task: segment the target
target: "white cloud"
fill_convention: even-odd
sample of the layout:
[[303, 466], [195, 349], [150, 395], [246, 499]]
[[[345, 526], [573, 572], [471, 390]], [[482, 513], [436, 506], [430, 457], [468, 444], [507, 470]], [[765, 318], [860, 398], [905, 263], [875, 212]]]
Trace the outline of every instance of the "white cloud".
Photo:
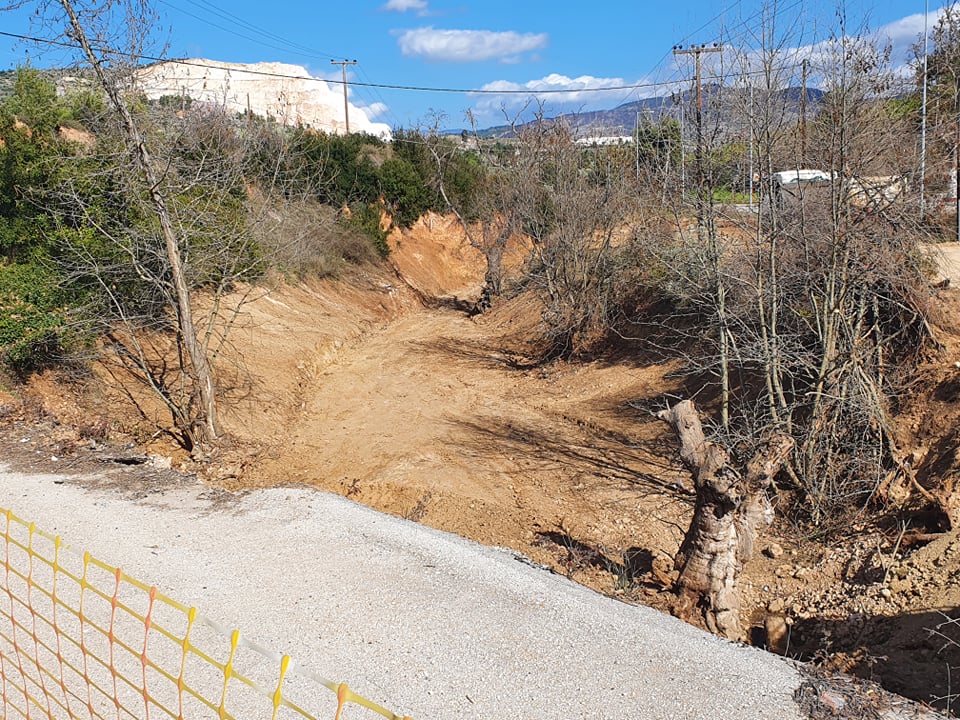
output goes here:
[[521, 83], [499, 80], [488, 83], [481, 88], [486, 93], [473, 95], [477, 100], [473, 109], [479, 119], [485, 121], [495, 121], [498, 117], [502, 120], [505, 113], [510, 118], [513, 112], [534, 104], [543, 104], [544, 109], [550, 114], [611, 106], [638, 96], [637, 89], [622, 89], [626, 82], [623, 78], [600, 78], [588, 75], [572, 78], [557, 73], [553, 73], [541, 78]]
[[[910, 15], [880, 27], [877, 32], [878, 37], [889, 42], [891, 46], [891, 57], [895, 63], [913, 60], [913, 47], [921, 44], [924, 26], [924, 13]], [[943, 9], [930, 12], [927, 16], [928, 29], [931, 33]]]
[[368, 105], [358, 105], [364, 112], [368, 119], [372, 119], [380, 117], [389, 112], [389, 107], [387, 104], [380, 102], [375, 102]]
[[389, 0], [380, 8], [384, 11], [405, 12], [412, 10], [418, 11], [418, 14], [426, 14], [428, 7], [426, 0]]
[[548, 41], [548, 35], [530, 33], [522, 34], [511, 31], [499, 32], [480, 30], [441, 30], [429, 27], [400, 31], [398, 42], [401, 52], [406, 56], [418, 56], [430, 61], [455, 62], [472, 62], [496, 59], [506, 62], [515, 62], [521, 54], [544, 48]]
[[506, 91], [512, 94], [520, 93], [520, 98], [539, 97], [564, 104], [591, 101], [599, 96], [608, 100], [612, 94], [628, 92], [621, 90], [613, 90], [609, 92], [597, 91], [598, 89], [613, 88], [621, 88], [627, 83], [621, 78], [599, 78], [587, 75], [573, 78], [553, 73], [540, 79], [531, 80], [521, 84], [503, 80], [486, 83], [481, 89], [485, 91]]

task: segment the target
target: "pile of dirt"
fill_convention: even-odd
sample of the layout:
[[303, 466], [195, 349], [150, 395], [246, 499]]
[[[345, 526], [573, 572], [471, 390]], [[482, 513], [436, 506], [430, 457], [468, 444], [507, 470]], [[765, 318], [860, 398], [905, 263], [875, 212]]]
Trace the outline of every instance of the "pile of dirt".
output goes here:
[[[472, 317], [443, 302], [423, 304], [422, 298], [463, 298], [483, 283], [483, 259], [448, 220], [434, 217], [392, 240], [394, 267], [365, 268], [342, 280], [290, 285], [280, 282], [247, 296], [219, 365], [221, 378], [229, 378], [222, 419], [231, 439], [208, 458], [189, 457], [176, 449], [140, 414], [124, 411], [113, 390], [90, 383], [67, 387], [38, 376], [23, 393], [25, 411], [8, 415], [47, 428], [47, 441], [31, 435], [27, 457], [61, 466], [117, 438], [228, 490], [304, 484], [336, 492], [380, 510], [488, 544], [510, 547], [528, 559], [608, 594], [667, 610], [671, 604], [672, 561], [693, 510], [688, 477], [680, 464], [672, 431], [653, 414], [681, 391], [670, 364], [651, 365], [624, 359], [535, 365], [527, 344], [540, 322], [540, 305], [526, 295], [497, 304], [490, 313]], [[864, 526], [851, 529], [851, 539], [835, 547], [815, 539], [799, 539], [787, 525], [761, 541], [762, 552], [748, 567], [742, 580], [744, 625], [755, 629], [756, 644], [884, 680], [885, 686], [925, 702], [950, 694], [948, 665], [956, 671], [955, 625], [947, 622], [960, 606], [960, 541], [946, 534], [929, 544], [898, 542], [899, 530]], [[960, 420], [960, 405], [944, 384], [960, 370], [947, 348], [926, 387], [944, 387], [934, 409], [904, 402], [904, 429], [928, 447], [924, 468], [954, 471], [955, 427], [937, 426], [926, 413]], [[24, 426], [7, 423], [7, 447], [14, 447]]]

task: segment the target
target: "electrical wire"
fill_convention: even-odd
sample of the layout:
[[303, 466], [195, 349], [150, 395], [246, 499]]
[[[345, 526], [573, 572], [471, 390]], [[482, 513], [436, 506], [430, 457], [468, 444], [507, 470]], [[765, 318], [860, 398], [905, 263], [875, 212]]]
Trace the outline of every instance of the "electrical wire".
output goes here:
[[[615, 86], [555, 89], [499, 89], [438, 87], [353, 81], [347, 81], [350, 86], [402, 91], [448, 94], [483, 95], [555, 95], [575, 93], [611, 93], [629, 90], [662, 87], [672, 85], [677, 81], [648, 82], [624, 84]], [[138, 57], [148, 61], [211, 69], [220, 69], [235, 73], [295, 80], [323, 82], [342, 86], [343, 80], [319, 78], [308, 75], [294, 75], [250, 68], [238, 67], [210, 62], [202, 63], [187, 59], [169, 59], [144, 54]], [[79, 48], [78, 44], [1, 31], [0, 36], [7, 37], [24, 41], [75, 49]], [[100, 52], [116, 55], [123, 54], [110, 49], [96, 48]]]
[[185, 0], [190, 4], [203, 9], [229, 22], [233, 22], [257, 34], [282, 44], [293, 50], [326, 59], [334, 59], [343, 55], [316, 49], [301, 45], [260, 27], [216, 5], [209, 0]]
[[268, 43], [251, 36], [216, 23], [175, 5], [167, 0], [156, 0], [160, 3], [176, 11], [210, 26], [234, 36], [260, 45], [267, 48], [285, 52], [289, 52], [289, 48], [283, 47], [270, 43]]

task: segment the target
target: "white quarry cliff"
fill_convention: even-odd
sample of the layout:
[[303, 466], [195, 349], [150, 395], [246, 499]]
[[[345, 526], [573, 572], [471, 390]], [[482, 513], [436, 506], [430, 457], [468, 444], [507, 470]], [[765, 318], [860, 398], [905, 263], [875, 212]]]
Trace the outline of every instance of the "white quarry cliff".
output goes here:
[[[333, 90], [324, 80], [312, 77], [303, 66], [271, 62], [248, 64], [229, 63], [200, 59], [157, 63], [138, 72], [139, 89], [151, 100], [165, 96], [189, 96], [192, 100], [220, 104], [233, 111], [244, 112], [248, 107], [257, 115], [268, 116], [286, 125], [298, 125], [332, 133], [344, 133], [345, 125], [342, 88], [338, 84]], [[364, 110], [351, 103], [349, 107], [349, 124], [351, 132], [362, 132], [384, 137], [390, 137], [390, 128], [387, 124], [371, 122]]]

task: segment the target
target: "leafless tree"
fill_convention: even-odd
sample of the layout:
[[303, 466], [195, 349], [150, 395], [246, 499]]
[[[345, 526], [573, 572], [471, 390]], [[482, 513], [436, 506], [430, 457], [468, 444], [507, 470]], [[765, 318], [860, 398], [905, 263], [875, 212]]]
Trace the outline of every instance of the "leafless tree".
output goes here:
[[[76, 172], [64, 171], [65, 183], [47, 198], [60, 213], [61, 239], [69, 238], [60, 257], [76, 281], [97, 287], [106, 346], [125, 369], [153, 390], [170, 412], [179, 442], [191, 449], [219, 438], [218, 393], [214, 362], [224, 343], [231, 319], [219, 300], [240, 281], [254, 277], [264, 267], [253, 230], [252, 199], [266, 208], [270, 172], [251, 166], [265, 157], [254, 146], [270, 134], [250, 119], [240, 123], [223, 109], [199, 104], [178, 115], [171, 109], [153, 108], [137, 90], [137, 71], [157, 27], [157, 19], [147, 0], [106, 0], [102, 2], [45, 0], [35, 3], [37, 23], [50, 39], [77, 51], [78, 61], [105, 96], [107, 112], [96, 122], [97, 140], [84, 152], [64, 159]], [[198, 314], [197, 293], [203, 294], [203, 312]]]
[[[436, 174], [438, 190], [448, 210], [454, 214], [470, 245], [482, 253], [486, 265], [484, 283], [478, 308], [482, 310], [503, 291], [503, 260], [509, 244], [519, 234], [517, 193], [522, 184], [522, 167], [517, 161], [518, 156], [504, 152], [493, 144], [479, 139], [472, 116], [470, 121], [473, 132], [469, 137], [472, 147], [466, 148], [440, 136], [435, 130], [427, 135], [428, 146], [436, 164]], [[448, 190], [455, 161], [466, 152], [475, 157], [478, 165], [475, 175], [477, 182], [466, 196], [458, 197]]]
[[[647, 317], [688, 335], [680, 345], [690, 374], [716, 393], [717, 429], [697, 454], [684, 443], [684, 430], [700, 423], [678, 417], [676, 407], [662, 417], [673, 425], [681, 439], [681, 456], [697, 477], [720, 478], [697, 484], [697, 507], [678, 562], [681, 592], [699, 597], [684, 608], [708, 608], [707, 622], [719, 629], [736, 626], [716, 616], [734, 601], [724, 595], [739, 571], [734, 551], [740, 530], [759, 526], [738, 515], [763, 499], [738, 483], [751, 472], [739, 458], [766, 458], [773, 445], [786, 450], [772, 468], [781, 472], [780, 487], [794, 489], [798, 508], [815, 524], [831, 526], [852, 510], [887, 496], [891, 485], [912, 483], [909, 455], [898, 442], [891, 417], [924, 349], [932, 346], [921, 234], [904, 182], [917, 158], [903, 151], [905, 126], [892, 121], [888, 54], [867, 38], [842, 26], [834, 36], [816, 45], [810, 67], [824, 93], [808, 124], [807, 155], [799, 155], [797, 114], [787, 97], [797, 69], [796, 54], [771, 27], [757, 30], [755, 45], [732, 64], [743, 69], [740, 82], [723, 84], [731, 103], [722, 103], [695, 159], [697, 193], [675, 211], [674, 237], [650, 236], [645, 249], [659, 259], [664, 279], [654, 286], [673, 295], [673, 308], [687, 319]], [[724, 176], [714, 165], [717, 146], [723, 146], [748, 127], [762, 198], [751, 213], [725, 205], [714, 194]], [[821, 182], [782, 182], [807, 164], [822, 171]], [[703, 579], [690, 568], [690, 557], [714, 558], [694, 566], [709, 571]], [[731, 544], [722, 560], [716, 538], [726, 530]], [[731, 106], [748, 115], [731, 115]], [[696, 417], [690, 407], [682, 415]]]
[[517, 146], [524, 180], [516, 197], [519, 224], [533, 246], [527, 282], [536, 288], [545, 305], [543, 315], [547, 356], [564, 356], [585, 348], [605, 331], [612, 304], [616, 275], [613, 271], [618, 248], [626, 247], [633, 226], [639, 219], [639, 206], [634, 189], [631, 166], [617, 162], [601, 147], [580, 147], [575, 144], [567, 128], [560, 123], [550, 123], [540, 120], [527, 126], [520, 132]]

